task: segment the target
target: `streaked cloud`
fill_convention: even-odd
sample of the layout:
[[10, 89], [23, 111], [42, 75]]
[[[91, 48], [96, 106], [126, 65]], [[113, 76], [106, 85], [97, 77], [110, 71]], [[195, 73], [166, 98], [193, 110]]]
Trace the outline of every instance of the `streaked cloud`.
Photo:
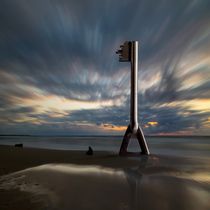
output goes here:
[[208, 0], [198, 1], [160, 1], [132, 0], [114, 1], [108, 0], [101, 2], [95, 0], [79, 1], [67, 0], [25, 1], [27, 0], [12, 1], [2, 0], [0, 6], [0, 133], [23, 133], [46, 134], [50, 133], [59, 134], [96, 133], [100, 134], [105, 133], [118, 134], [124, 132], [124, 128], [129, 124], [129, 85], [130, 79], [129, 64], [119, 63], [115, 51], [124, 40], [140, 40], [139, 99], [139, 119], [146, 134], [184, 134], [209, 135], [210, 97], [210, 12], [209, 14], [210, 4]]

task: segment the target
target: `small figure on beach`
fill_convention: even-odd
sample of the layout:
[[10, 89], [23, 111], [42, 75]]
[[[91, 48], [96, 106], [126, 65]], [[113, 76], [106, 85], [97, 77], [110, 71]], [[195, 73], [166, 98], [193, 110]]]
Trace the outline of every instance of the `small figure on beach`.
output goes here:
[[93, 150], [89, 145], [88, 152], [87, 150], [86, 155], [93, 155]]
[[17, 143], [19, 144], [15, 144], [15, 147], [21, 147], [22, 149], [23, 145], [22, 143]]

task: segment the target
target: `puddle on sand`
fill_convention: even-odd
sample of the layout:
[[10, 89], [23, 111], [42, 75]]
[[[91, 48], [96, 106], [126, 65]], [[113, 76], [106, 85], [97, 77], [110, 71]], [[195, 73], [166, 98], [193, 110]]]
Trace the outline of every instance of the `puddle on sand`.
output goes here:
[[127, 169], [116, 169], [98, 166], [86, 166], [70, 164], [47, 164], [0, 177], [0, 189], [18, 189], [22, 191], [34, 193], [39, 198], [44, 195], [49, 198], [42, 202], [48, 202], [48, 209], [103, 209], [109, 209], [113, 210], [120, 209], [161, 209], [200, 210], [210, 210], [210, 195], [208, 190], [204, 189], [202, 183], [196, 181], [188, 177], [178, 177], [167, 169], [167, 171], [150, 170], [152, 173], [144, 173], [143, 168]]

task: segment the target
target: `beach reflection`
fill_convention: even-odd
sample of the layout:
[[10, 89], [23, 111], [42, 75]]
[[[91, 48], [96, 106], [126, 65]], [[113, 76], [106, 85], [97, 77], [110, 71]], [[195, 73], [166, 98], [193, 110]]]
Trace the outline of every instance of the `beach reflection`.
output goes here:
[[[202, 174], [189, 176], [174, 172], [173, 167], [160, 167], [160, 159], [156, 157], [142, 157], [138, 166], [131, 168], [115, 169], [101, 166], [65, 164], [48, 164], [32, 168], [2, 177], [0, 181], [1, 185], [0, 188], [10, 189], [14, 188], [18, 188], [23, 191], [30, 192], [46, 202], [46, 196], [48, 196], [48, 209], [104, 209], [128, 209], [133, 210], [142, 209], [157, 209], [166, 210], [168, 209], [193, 210], [197, 209], [202, 210], [206, 210], [210, 209], [210, 199], [208, 186], [210, 182], [205, 182], [205, 188], [202, 180], [209, 181], [207, 173], [202, 177]], [[200, 181], [196, 181], [196, 176]]]
[[[210, 173], [206, 171], [198, 173], [191, 171], [191, 173], [181, 173], [181, 171], [177, 170], [180, 167], [173, 168], [174, 164], [169, 161], [169, 165], [162, 164], [161, 159], [157, 157], [152, 156], [148, 157], [142, 157], [140, 162], [139, 167], [131, 169], [124, 170], [126, 175], [127, 181], [130, 187], [130, 206], [129, 204], [131, 210], [144, 209], [150, 209], [175, 210], [179, 209], [183, 210], [210, 209]], [[188, 169], [192, 167], [193, 165], [188, 165]], [[191, 159], [191, 164], [194, 162]]]
[[114, 169], [110, 168], [106, 168], [99, 166], [89, 166], [70, 164], [48, 164], [40, 166], [39, 166], [32, 169], [32, 170], [37, 171], [48, 171], [46, 170], [52, 171], [70, 174], [91, 176], [99, 175], [104, 176], [118, 176], [122, 178], [125, 178], [125, 175], [123, 171], [121, 170]]

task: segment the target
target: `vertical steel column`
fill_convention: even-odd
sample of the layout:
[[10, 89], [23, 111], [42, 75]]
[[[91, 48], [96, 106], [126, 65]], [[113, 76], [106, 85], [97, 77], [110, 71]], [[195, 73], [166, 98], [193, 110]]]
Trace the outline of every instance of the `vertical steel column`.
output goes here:
[[132, 41], [131, 44], [131, 82], [130, 101], [130, 123], [131, 129], [135, 134], [138, 128], [138, 41]]
[[130, 140], [132, 136], [136, 137], [137, 138], [142, 151], [141, 154], [145, 154], [148, 155], [150, 154], [144, 135], [142, 130], [138, 123], [138, 41], [129, 41], [131, 42], [126, 42], [122, 45], [120, 50], [116, 52], [121, 55], [119, 57], [121, 62], [131, 62], [131, 81], [130, 102], [130, 124], [129, 124], [124, 136], [121, 146], [120, 150], [119, 155], [123, 155], [132, 154], [126, 151]]

